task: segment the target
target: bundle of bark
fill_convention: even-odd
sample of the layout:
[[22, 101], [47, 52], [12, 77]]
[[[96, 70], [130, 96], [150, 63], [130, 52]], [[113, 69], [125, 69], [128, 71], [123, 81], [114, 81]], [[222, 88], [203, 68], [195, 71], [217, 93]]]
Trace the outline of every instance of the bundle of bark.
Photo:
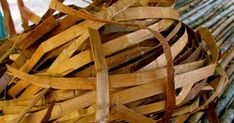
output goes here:
[[[206, 1], [200, 0], [193, 1], [189, 0], [178, 0], [176, 5], [181, 15], [181, 19], [188, 25], [194, 29], [197, 29], [199, 26], [208, 27], [213, 36], [216, 40], [216, 43], [219, 48], [220, 52], [220, 58], [219, 62], [225, 70], [227, 74], [229, 79], [229, 83], [221, 97], [216, 104], [217, 106], [213, 110], [216, 114], [219, 120], [223, 122], [228, 123], [233, 122], [234, 116], [234, 105], [233, 107], [234, 99], [234, 85], [233, 81], [234, 77], [234, 49], [234, 21], [234, 1], [224, 0], [225, 1], [217, 0], [210, 0]], [[194, 114], [190, 117], [188, 121], [196, 123], [202, 121], [207, 122], [206, 113], [202, 112], [199, 112]]]
[[4, 65], [3, 60], [11, 59], [12, 63], [7, 65], [7, 70], [2, 76], [0, 82], [1, 86], [0, 90], [3, 95], [3, 101], [0, 101], [0, 108], [3, 114], [0, 118], [0, 122], [117, 122], [134, 122], [153, 123], [158, 121], [167, 122], [170, 120], [176, 122], [183, 122], [188, 119], [191, 115], [197, 112], [212, 108], [214, 101], [221, 96], [224, 88], [228, 82], [226, 73], [218, 63], [219, 58], [218, 49], [215, 41], [207, 28], [200, 28], [195, 32], [179, 20], [179, 14], [174, 8], [175, 1], [171, 0], [121, 0], [105, 1], [99, 0], [93, 1], [87, 8], [81, 8], [74, 5], [64, 5], [61, 0], [51, 0], [49, 9], [39, 21], [33, 13], [25, 14], [28, 11], [22, 11], [23, 19], [30, 20], [35, 23], [20, 34], [11, 37], [4, 40], [0, 48], [1, 58], [0, 60]]

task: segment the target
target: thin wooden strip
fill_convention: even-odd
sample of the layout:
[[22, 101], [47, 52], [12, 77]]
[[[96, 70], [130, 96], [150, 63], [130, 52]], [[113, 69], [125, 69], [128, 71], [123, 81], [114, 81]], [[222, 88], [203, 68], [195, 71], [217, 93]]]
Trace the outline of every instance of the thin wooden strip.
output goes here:
[[182, 89], [178, 96], [176, 98], [176, 105], [180, 105], [186, 97], [191, 90], [193, 86], [193, 84], [190, 84], [186, 85], [186, 84], [180, 89]]
[[[172, 58], [174, 59], [184, 48], [188, 42], [188, 34], [186, 30], [185, 31], [184, 33], [171, 48], [172, 52]], [[141, 69], [144, 70], [150, 70], [156, 68], [161, 68], [166, 66], [166, 62], [165, 53], [161, 55], [155, 60], [143, 68]]]
[[[73, 25], [77, 22], [83, 20], [75, 16], [69, 15], [68, 15], [65, 17], [59, 22], [60, 24], [57, 28], [52, 31], [54, 32], [51, 32], [49, 36], [53, 36], [61, 32], [62, 31], [63, 31]], [[95, 6], [100, 4], [101, 1], [93, 1], [93, 2], [89, 4], [90, 5], [86, 7], [85, 10], [92, 10]], [[56, 10], [50, 8], [51, 10], [56, 11]]]
[[33, 96], [35, 94], [42, 89], [41, 87], [37, 86], [33, 85], [35, 86], [30, 86], [32, 85], [28, 86], [26, 90], [24, 90], [22, 94], [20, 94], [18, 98], [29, 97]]
[[177, 20], [179, 20], [179, 13], [174, 9], [170, 7], [135, 7], [133, 8], [129, 8], [117, 15], [113, 18], [114, 20], [119, 21], [126, 21], [140, 19], [144, 19], [165, 18]]
[[154, 33], [155, 38], [159, 40], [163, 48], [163, 52], [164, 52], [167, 63], [167, 93], [167, 97], [166, 106], [167, 110], [164, 114], [162, 120], [162, 122], [168, 122], [171, 115], [172, 115], [175, 108], [176, 103], [175, 94], [175, 90], [174, 77], [174, 73], [175, 71], [173, 67], [174, 66], [173, 61], [172, 54], [169, 43], [168, 42], [160, 33], [149, 28], [148, 29], [153, 35]]
[[[216, 70], [220, 76], [220, 78], [218, 78], [218, 83], [215, 88], [215, 90], [212, 95], [208, 98], [206, 102], [200, 106], [198, 107], [200, 108], [198, 108], [191, 113], [193, 113], [201, 110], [206, 108], [207, 105], [218, 97], [219, 98], [222, 94], [224, 90], [224, 89], [229, 82], [228, 79], [227, 75], [225, 71], [222, 67], [218, 66], [217, 65]], [[214, 81], [216, 81], [215, 79]]]
[[[161, 79], [147, 83], [143, 85], [138, 86], [127, 89], [114, 93], [111, 100], [112, 102], [112, 104], [124, 104], [135, 101], [141, 99], [158, 94], [164, 92], [165, 92], [166, 79], [164, 78], [165, 79]], [[192, 71], [176, 76], [175, 77], [175, 89], [178, 88], [182, 87], [184, 85], [184, 81], [188, 82], [190, 82], [185, 84], [194, 84], [194, 83], [206, 78], [210, 76], [214, 73], [215, 65], [213, 64], [208, 66]], [[190, 76], [195, 76], [191, 78]], [[139, 96], [134, 96], [137, 95]]]
[[[122, 52], [108, 58], [106, 58], [106, 60], [108, 67], [109, 71], [112, 68], [116, 67], [121, 64], [125, 63], [135, 58], [140, 56], [149, 51], [153, 49], [153, 48], [149, 47], [151, 48], [146, 47], [148, 48], [142, 47], [135, 47], [135, 48]], [[92, 66], [88, 67], [81, 71], [76, 72], [78, 73], [72, 74], [72, 76], [83, 77], [91, 77], [96, 75], [96, 73], [94, 65], [90, 65]]]
[[199, 107], [199, 103], [200, 101], [199, 97], [195, 100], [197, 101], [194, 101], [191, 105], [178, 108], [179, 109], [176, 109], [172, 116], [182, 115], [188, 113], [192, 112], [194, 110]]
[[[90, 97], [87, 99], [87, 97], [83, 98], [89, 100], [95, 98], [95, 97]], [[77, 103], [77, 102], [81, 102], [76, 100], [76, 101], [72, 100]], [[199, 72], [199, 75], [202, 71], [206, 71], [206, 70], [202, 70], [201, 72]], [[67, 109], [67, 108], [64, 108], [64, 109]], [[55, 112], [57, 112], [56, 110]], [[210, 69], [207, 69], [210, 70]], [[37, 116], [39, 116], [37, 115]], [[94, 95], [95, 96], [95, 95]], [[74, 108], [74, 107], [73, 108]], [[38, 113], [37, 113], [38, 114]], [[35, 115], [34, 116], [35, 116]]]
[[[128, 27], [120, 25], [111, 24], [107, 24], [105, 25], [104, 26], [104, 30], [102, 30], [102, 33], [105, 34], [109, 34], [119, 32], [130, 32], [138, 30], [138, 28], [136, 27]], [[133, 20], [131, 21], [132, 23], [144, 26], [148, 26], [156, 22], [157, 22], [158, 19], [147, 19], [145, 20]]]
[[202, 49], [202, 45], [199, 45], [196, 49], [187, 59], [180, 63], [185, 63], [197, 60], [199, 57], [201, 53]]
[[211, 55], [212, 59], [211, 63], [217, 63], [219, 58], [218, 48], [217, 47], [216, 42], [209, 31], [208, 28], [199, 28], [198, 31], [198, 33], [204, 41], [205, 41], [209, 48], [211, 52]]
[[51, 113], [55, 104], [55, 101], [52, 101], [52, 102], [48, 107], [47, 111], [41, 121], [41, 123], [45, 123], [49, 122], [50, 116], [51, 118]]
[[196, 97], [199, 93], [202, 89], [203, 91], [203, 88], [207, 86], [205, 86], [207, 81], [206, 79], [194, 85], [193, 87], [187, 95], [185, 99], [183, 100], [182, 104], [184, 104], [190, 101]]
[[[49, 60], [49, 59], [54, 58], [60, 55], [63, 50], [69, 46], [72, 42], [73, 40], [77, 40], [75, 39], [72, 40], [72, 41], [68, 42], [65, 44], [64, 44], [61, 46], [57, 48], [56, 48], [49, 52], [44, 55], [44, 58], [43, 56], [41, 60], [33, 69], [33, 71], [37, 70], [39, 67]], [[46, 67], [46, 71], [41, 71], [37, 73], [34, 73], [39, 75], [44, 74], [42, 75], [47, 74], [42, 72], [45, 72], [49, 69], [47, 68]]]
[[[0, 101], [0, 107], [3, 108], [1, 107], [14, 106], [23, 106], [28, 105], [31, 101], [32, 99], [33, 101], [33, 97], [30, 97], [26, 98], [20, 99], [22, 98], [20, 98], [9, 100]], [[41, 103], [40, 101], [38, 104]]]
[[5, 53], [7, 49], [11, 48], [13, 44], [14, 43], [9, 40], [10, 39], [7, 40], [6, 38], [5, 40], [1, 40], [0, 47], [0, 56], [1, 56]]
[[56, 19], [52, 16], [50, 17], [39, 25], [28, 34], [30, 35], [27, 35], [27, 37], [21, 41], [18, 45], [19, 48], [24, 49], [28, 48], [30, 46], [34, 43], [45, 34], [50, 31], [57, 25], [58, 25], [58, 22], [56, 22]]
[[[118, 51], [126, 48], [133, 45], [141, 42], [147, 39], [152, 38], [153, 38], [153, 36], [149, 31], [145, 30], [142, 29], [142, 30], [137, 31], [120, 37], [107, 42], [103, 44], [103, 48], [105, 56], [112, 54]], [[81, 67], [86, 64], [87, 64], [94, 60], [91, 58], [90, 49], [88, 49], [71, 58], [70, 59], [65, 61], [58, 67], [54, 68], [57, 72], [58, 73], [65, 75], [71, 72], [76, 69]], [[149, 27], [155, 30], [160, 31], [164, 30], [171, 25], [174, 21], [164, 19], [159, 22]], [[120, 45], [115, 45], [118, 44]]]
[[26, 107], [24, 111], [19, 114], [16, 118], [15, 120], [14, 118], [14, 122], [19, 123], [27, 112], [30, 111], [33, 106], [39, 101], [41, 97], [45, 95], [47, 93], [48, 89], [45, 89], [41, 91], [32, 102], [31, 104]]
[[4, 54], [2, 54], [2, 56], [0, 58], [0, 63], [2, 63], [2, 61], [6, 59], [12, 52], [16, 46], [19, 42], [23, 34], [19, 34], [21, 35], [17, 36], [17, 38], [15, 42], [14, 41], [10, 48], [6, 50]]
[[45, 20], [52, 16], [53, 16], [53, 15], [55, 11], [55, 10], [49, 8], [44, 14], [41, 18], [41, 20]]
[[[5, 115], [10, 115], [14, 114], [18, 115], [19, 114], [23, 111], [24, 111], [27, 106], [28, 105], [24, 106], [5, 106], [1, 108], [1, 112]], [[35, 106], [31, 108], [30, 111], [30, 112], [34, 112], [42, 110], [46, 108], [46, 106]]]
[[[20, 69], [23, 71], [28, 72], [38, 61], [44, 54], [59, 46], [60, 46], [76, 37], [81, 35], [85, 30], [86, 29], [91, 26], [91, 27], [95, 27], [100, 25], [99, 23], [88, 21], [84, 21], [86, 22], [75, 25], [59, 34], [49, 39], [41, 44], [34, 53], [30, 60], [26, 62], [26, 64]], [[61, 38], [62, 37], [64, 38]]]
[[150, 3], [161, 3], [171, 5], [175, 3], [175, 0], [140, 0], [139, 2], [144, 5], [148, 5]]
[[[56, 86], [55, 82], [56, 83], [58, 83], [56, 82], [63, 84], [64, 85], [62, 85], [64, 89], [68, 88], [65, 86], [71, 87], [71, 85], [75, 85], [75, 84], [79, 85], [76, 87], [81, 86], [78, 88], [94, 89], [95, 87], [94, 79], [92, 82], [92, 79], [82, 78], [76, 78], [75, 81], [72, 82], [72, 78], [71, 80], [70, 78], [71, 82], [70, 84], [60, 78], [58, 79], [57, 77], [57, 82], [56, 81], [52, 82], [51, 81], [50, 79], [49, 81], [49, 77], [43, 76], [35, 76], [32, 78], [27, 78], [30, 80], [24, 79], [23, 80], [31, 81], [29, 82], [34, 81], [37, 83], [33, 83], [36, 85], [44, 88], [48, 88]], [[24, 78], [23, 76], [27, 76], [26, 74], [16, 70], [16, 69], [14, 70], [12, 69], [14, 68], [12, 68], [8, 66], [9, 70], [13, 70], [14, 72], [15, 72], [19, 73], [17, 74], [23, 77]], [[26, 83], [27, 85], [29, 84], [27, 83]], [[65, 82], [67, 83], [64, 83]]]
[[[87, 21], [81, 24], [76, 25], [53, 37], [42, 43], [37, 49], [32, 56], [20, 69], [20, 70], [25, 72], [29, 72], [40, 59], [44, 54], [48, 52], [61, 45], [62, 45], [67, 42], [73, 38], [78, 36], [82, 34], [89, 26], [93, 25], [93, 27], [97, 26], [100, 24], [93, 22]], [[26, 87], [30, 85], [31, 84], [23, 81], [20, 81], [20, 82], [16, 84], [17, 85], [13, 87], [8, 91], [9, 95], [15, 96], [22, 90]], [[64, 38], [61, 38], [62, 37]]]
[[69, 15], [65, 17], [60, 21], [59, 20], [59, 25], [50, 33], [48, 34], [50, 38], [51, 37], [54, 36], [58, 34], [72, 26], [77, 22], [81, 20], [80, 19], [76, 17], [72, 16], [69, 16]]
[[88, 36], [88, 32], [87, 30], [83, 33], [82, 33], [80, 37], [79, 37], [71, 43], [68, 47], [64, 49], [52, 64], [49, 68], [48, 71], [49, 72], [57, 66], [59, 65], [65, 60], [69, 59], [76, 50], [81, 47], [82, 44], [88, 39], [89, 35]]
[[89, 31], [91, 47], [93, 53], [94, 63], [95, 61], [95, 66], [97, 73], [96, 77], [97, 81], [96, 82], [97, 99], [96, 106], [97, 104], [96, 117], [96, 122], [100, 123], [104, 123], [108, 122], [109, 114], [109, 107], [110, 103], [109, 94], [109, 85], [108, 70], [107, 66], [103, 49], [99, 33], [97, 30], [90, 28], [89, 27]]
[[[166, 109], [166, 102], [164, 101], [160, 101], [158, 102], [157, 102], [145, 105], [134, 107], [134, 110], [143, 114], [147, 114], [160, 111]], [[179, 105], [184, 99], [188, 94], [188, 92], [183, 93], [183, 92], [179, 94], [176, 98], [176, 105]], [[189, 90], [190, 90], [194, 83], [193, 84], [189, 83], [191, 84], [185, 85], [187, 84], [183, 85], [183, 88], [187, 89], [187, 86]], [[175, 112], [172, 114], [176, 115], [178, 112], [177, 113]], [[190, 110], [191, 113], [194, 110]], [[189, 86], [191, 87], [188, 87]]]
[[128, 122], [135, 123], [139, 122], [146, 123], [155, 123], [156, 121], [152, 119], [146, 117], [137, 112], [134, 112], [136, 111], [130, 109], [123, 105], [118, 105], [114, 107], [113, 106], [112, 110], [114, 114], [113, 114], [116, 119], [119, 119], [124, 120]]
[[166, 36], [166, 40], [168, 40], [168, 41], [172, 39], [177, 33], [178, 35], [179, 30], [182, 28], [182, 24], [183, 23], [179, 22], [178, 23], [172, 31]]
[[[96, 93], [95, 91], [91, 91], [79, 96], [63, 102], [55, 104], [55, 105], [52, 112], [50, 120], [52, 120], [56, 119], [61, 116], [73, 110], [80, 109], [87, 107], [95, 103], [96, 99]], [[46, 110], [41, 110], [43, 111], [37, 112], [28, 116], [23, 119], [24, 122], [34, 122], [34, 123], [38, 120], [34, 120], [38, 118], [44, 112], [46, 112]]]
[[[50, 87], [60, 89], [95, 89], [95, 82], [96, 78], [92, 77], [88, 78], [82, 78], [78, 77], [74, 78], [63, 78], [57, 77], [59, 78], [54, 78], [46, 76], [43, 76], [29, 75], [13, 68], [9, 66], [6, 67], [8, 67], [8, 71], [21, 79], [41, 87], [48, 88]], [[139, 85], [144, 84], [148, 82], [150, 82], [154, 80], [159, 80], [166, 77], [167, 76], [166, 72], [166, 68], [162, 68], [164, 69], [153, 70], [144, 72], [133, 73], [114, 75], [110, 75], [109, 80], [110, 78], [110, 83], [112, 88], [127, 87]], [[175, 66], [175, 74], [180, 74], [194, 70], [200, 68], [204, 63], [204, 61], [196, 61], [198, 62], [189, 63], [181, 65]], [[66, 82], [66, 84], [63, 83]]]
[[[180, 23], [178, 23], [174, 29], [167, 35], [166, 40], [168, 40], [168, 41], [172, 39], [178, 32], [181, 28], [182, 24]], [[128, 65], [120, 69], [119, 69], [113, 73], [122, 73], [131, 72], [130, 70], [133, 68], [130, 68], [135, 66], [135, 64], [132, 64]], [[178, 42], [180, 44], [181, 42], [185, 42], [185, 40], [181, 40], [185, 38], [185, 34], [183, 35], [182, 35], [176, 43], [176, 44], [173, 44], [176, 45], [177, 43], [178, 46]], [[146, 68], [142, 68], [139, 70], [137, 71], [146, 71], [147, 69], [151, 69], [152, 67], [153, 66]], [[154, 56], [155, 56], [155, 54], [153, 54], [147, 57]], [[147, 64], [143, 59], [142, 62]], [[135, 63], [138, 64], [143, 64], [141, 63]], [[144, 58], [148, 59], [145, 57], [144, 57]]]
[[[57, 90], [59, 91], [54, 91], [50, 92], [47, 96], [46, 94], [46, 98], [47, 99], [43, 98], [36, 103], [35, 106], [40, 106], [45, 104], [54, 100], [60, 102], [60, 101], [64, 101], [78, 96], [84, 93], [85, 92], [83, 92], [79, 90]], [[17, 106], [26, 106], [30, 104], [35, 97], [37, 95], [33, 95], [35, 96], [32, 96], [24, 98], [17, 98], [10, 100], [0, 101], [0, 108], [6, 107]]]
[[25, 64], [23, 63], [27, 62], [25, 61], [30, 58], [36, 49], [37, 48], [34, 47], [30, 48], [26, 49], [28, 50], [23, 50], [20, 54], [20, 56], [15, 60], [17, 61], [15, 61], [10, 65], [15, 68], [20, 69], [20, 67], [23, 67], [21, 66]]
[[[52, 0], [50, 4], [50, 8], [55, 9], [63, 13], [67, 13], [66, 14], [78, 17], [82, 19], [91, 20], [89, 21], [94, 21], [102, 23], [107, 23], [120, 25], [131, 26], [141, 28], [143, 27], [140, 25], [133, 24], [129, 23], [122, 23], [115, 21], [110, 20], [110, 18], [111, 18], [120, 12], [119, 9], [120, 7], [122, 11], [124, 10], [135, 3], [136, 3], [136, 0], [133, 0], [130, 2], [126, 0], [121, 0], [117, 2], [111, 6], [106, 10], [106, 14], [105, 11], [103, 14], [102, 12], [95, 15], [93, 15], [89, 13], [88, 14], [85, 12], [80, 10], [76, 10], [70, 7], [68, 7], [61, 3], [57, 0]], [[117, 11], [114, 10], [116, 9]]]
[[[29, 72], [32, 68], [39, 60], [45, 53], [67, 42], [69, 40], [73, 39], [73, 38], [78, 36], [82, 34], [82, 30], [81, 32], [80, 29], [74, 26], [73, 25], [73, 29], [72, 27], [62, 33], [59, 34], [55, 36], [50, 40], [48, 40], [41, 44], [37, 50], [35, 52], [31, 58], [21, 69], [23, 71]], [[27, 86], [30, 85], [25, 82], [21, 81], [22, 82], [18, 83], [18, 88], [14, 88], [15, 86], [14, 87], [10, 89], [9, 94], [14, 96], [15, 95], [16, 95], [23, 89]], [[115, 10], [114, 13], [117, 13], [122, 10], [127, 8], [127, 6], [124, 6], [123, 1], [120, 1], [110, 7], [111, 9], [109, 10]], [[82, 28], [87, 28], [87, 26], [96, 27], [94, 26], [90, 26], [93, 24], [88, 24], [86, 23], [91, 21], [84, 21], [84, 27], [80, 24], [77, 25], [81, 27]], [[98, 23], [97, 27], [98, 26], [102, 26], [103, 24]], [[53, 4], [53, 2], [59, 2], [56, 0], [55, 1], [51, 1], [51, 4]], [[128, 5], [135, 3], [135, 2], [131, 3], [128, 3]], [[63, 37], [62, 39], [59, 37]], [[91, 22], [94, 23], [96, 22]]]
[[[93, 92], [89, 92], [82, 95], [66, 101], [59, 103], [58, 103], [54, 106], [50, 120], [52, 120], [56, 119], [61, 116], [75, 109], [81, 109], [89, 106], [95, 103], [96, 93], [95, 91], [91, 91]], [[35, 113], [29, 114], [21, 121], [24, 122], [29, 123], [27, 122], [41, 123], [41, 120], [47, 111], [47, 109], [45, 109], [41, 111]], [[11, 119], [15, 119], [17, 115], [13, 115], [12, 114]]]
[[[147, 114], [151, 113], [158, 112], [165, 109], [165, 101], [159, 101], [161, 102], [157, 102], [149, 104], [138, 106], [134, 107], [134, 110], [143, 114]], [[180, 92], [178, 97], [177, 95], [176, 101], [177, 105], [184, 105], [179, 103], [182, 102], [180, 101], [186, 102], [188, 101], [184, 101], [184, 99], [187, 94], [188, 96], [188, 93], [186, 92], [181, 92]], [[187, 85], [183, 85], [183, 88], [187, 88]], [[194, 87], [191, 89], [197, 89], [197, 87]], [[194, 86], [196, 86], [196, 85], [200, 86], [200, 83], [199, 83]], [[205, 80], [201, 81], [205, 83], [206, 81], [207, 80], [203, 81]], [[190, 96], [190, 99], [193, 99], [193, 97], [191, 98]], [[194, 84], [190, 85], [190, 88], [192, 85]], [[198, 90], [198, 91], [199, 92], [201, 89]], [[194, 110], [190, 110], [191, 112]], [[184, 94], [185, 96], [183, 96]], [[195, 94], [194, 96], [196, 96]]]

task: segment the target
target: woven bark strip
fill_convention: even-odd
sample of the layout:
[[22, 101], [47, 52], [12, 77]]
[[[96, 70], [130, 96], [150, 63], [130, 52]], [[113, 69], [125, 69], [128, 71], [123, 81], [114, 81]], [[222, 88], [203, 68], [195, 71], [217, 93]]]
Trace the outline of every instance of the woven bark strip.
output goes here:
[[[200, 28], [196, 33], [180, 20], [178, 11], [174, 9], [175, 0], [124, 0], [112, 1], [96, 0], [87, 7], [83, 8], [63, 4], [63, 0], [51, 0], [50, 7], [42, 17], [38, 17], [25, 7], [22, 0], [18, 0], [24, 25], [27, 30], [18, 35], [8, 38], [0, 48], [1, 58], [4, 60], [9, 56], [14, 59], [14, 63], [6, 65], [7, 70], [1, 80], [2, 89], [7, 91], [6, 100], [0, 101], [0, 109], [3, 114], [0, 118], [0, 122], [20, 122], [24, 123], [33, 122], [76, 122], [84, 123], [93, 122], [104, 123], [111, 122], [115, 123], [124, 122], [145, 122], [149, 123], [158, 122], [183, 122], [196, 113], [205, 111], [216, 99], [220, 97], [227, 83], [228, 85], [226, 72], [219, 66], [219, 53], [216, 42], [207, 28]], [[221, 0], [215, 2], [210, 0], [206, 3], [199, 1], [194, 2], [190, 1], [185, 2], [179, 1], [179, 6], [184, 7], [179, 11], [186, 12], [182, 17], [185, 21], [191, 23], [197, 20], [195, 26], [202, 23], [210, 17], [213, 17], [214, 13], [208, 16], [204, 19], [198, 19], [199, 17], [212, 10], [219, 10], [219, 8], [214, 8], [207, 6], [210, 4], [218, 6]], [[226, 68], [233, 57], [233, 49], [227, 48], [221, 56], [222, 61], [221, 64]], [[224, 6], [228, 8], [222, 15], [224, 16], [228, 15], [231, 9], [232, 2], [225, 2], [219, 5], [219, 7]], [[218, 36], [222, 31], [214, 29], [219, 27], [213, 27], [215, 36], [224, 40], [228, 37], [230, 33]], [[231, 18], [225, 23], [221, 24], [219, 29], [223, 29], [234, 20]], [[186, 13], [190, 5], [193, 7], [197, 2], [200, 6], [196, 9]], [[11, 47], [16, 51], [4, 54], [6, 47]], [[203, 24], [211, 27], [218, 21], [214, 20]], [[31, 28], [27, 28], [28, 20], [33, 21], [35, 25]], [[201, 13], [195, 12], [199, 8], [205, 10]], [[222, 47], [231, 47], [219, 42]], [[231, 28], [226, 28], [225, 32], [230, 32]], [[229, 77], [233, 70], [229, 69]], [[189, 20], [185, 19], [188, 17], [192, 18]], [[56, 10], [60, 14], [55, 14]], [[15, 58], [12, 56], [19, 56]]]

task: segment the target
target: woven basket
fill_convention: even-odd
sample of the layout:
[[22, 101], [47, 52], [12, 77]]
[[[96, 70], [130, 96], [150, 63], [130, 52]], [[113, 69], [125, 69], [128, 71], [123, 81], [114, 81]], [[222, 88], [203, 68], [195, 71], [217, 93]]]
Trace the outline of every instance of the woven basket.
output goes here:
[[[63, 4], [58, 0], [51, 0], [50, 7], [46, 14], [36, 24], [26, 31], [16, 36], [6, 39], [5, 42], [10, 42], [17, 47], [19, 56], [14, 59], [14, 63], [7, 66], [8, 70], [3, 76], [1, 80], [2, 84], [8, 83], [7, 94], [15, 99], [0, 101], [0, 104], [3, 114], [0, 118], [2, 122], [12, 121], [13, 122], [39, 122], [43, 121], [64, 122], [123, 122], [144, 123], [161, 121], [164, 122], [172, 121], [181, 122], [185, 121], [191, 114], [206, 109], [221, 93], [227, 82], [227, 76], [223, 69], [217, 65], [218, 57], [218, 50], [214, 40], [206, 28], [200, 28], [196, 33], [180, 21], [178, 12], [173, 7], [175, 1], [169, 0], [124, 0], [105, 2], [101, 0], [94, 1], [91, 5], [84, 9], [74, 6], [68, 6]], [[59, 14], [54, 14], [55, 10], [59, 11]]]

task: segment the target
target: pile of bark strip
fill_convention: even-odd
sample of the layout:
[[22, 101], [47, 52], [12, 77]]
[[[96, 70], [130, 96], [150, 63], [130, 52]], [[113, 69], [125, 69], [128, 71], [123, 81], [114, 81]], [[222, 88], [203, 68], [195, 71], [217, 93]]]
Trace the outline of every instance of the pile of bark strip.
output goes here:
[[216, 42], [207, 28], [200, 28], [196, 31], [191, 30], [188, 26], [180, 21], [178, 11], [174, 9], [175, 1], [171, 0], [121, 0], [105, 1], [99, 0], [93, 1], [87, 8], [82, 8], [72, 5], [64, 5], [61, 0], [51, 0], [50, 7], [43, 17], [38, 17], [33, 12], [24, 11], [26, 6], [21, 6], [23, 18], [36, 23], [31, 26], [25, 26], [25, 31], [4, 40], [0, 48], [1, 57], [0, 61], [9, 58], [14, 62], [6, 65], [7, 69], [1, 78], [0, 83], [1, 87], [0, 90], [3, 94], [3, 99], [0, 103], [0, 109], [3, 115], [0, 118], [1, 122], [109, 122], [133, 122], [154, 123], [159, 121], [168, 122], [169, 120], [177, 122], [183, 122], [190, 116], [199, 111], [203, 112], [213, 106], [214, 101], [220, 97], [227, 83], [228, 78], [223, 68], [218, 65], [219, 55]]

